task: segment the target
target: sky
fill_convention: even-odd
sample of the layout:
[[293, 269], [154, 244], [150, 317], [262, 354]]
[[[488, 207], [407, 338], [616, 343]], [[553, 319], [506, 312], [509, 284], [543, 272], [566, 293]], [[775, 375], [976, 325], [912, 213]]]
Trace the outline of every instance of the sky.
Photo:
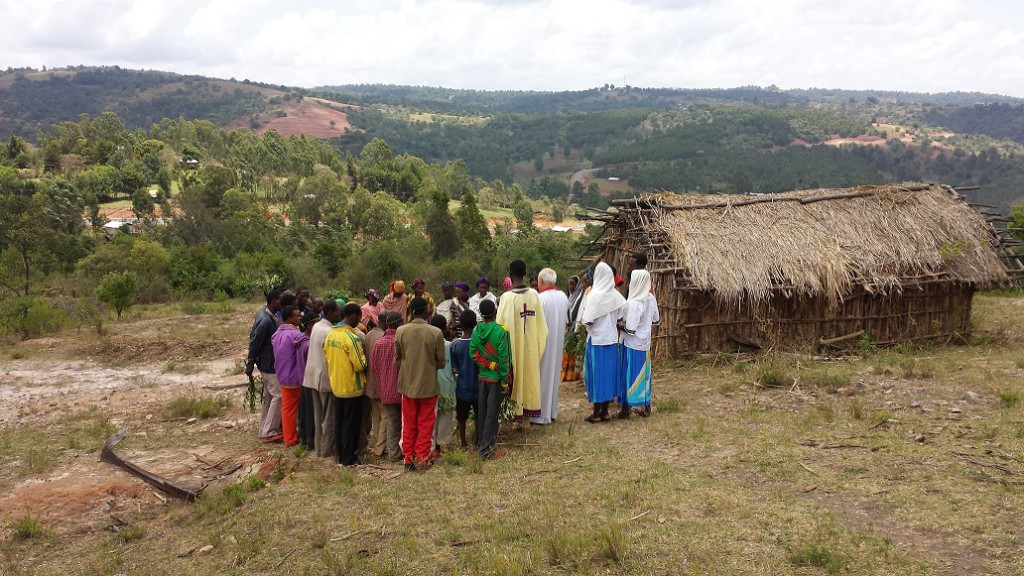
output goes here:
[[696, 88], [776, 85], [781, 88], [832, 88], [894, 90], [925, 92], [974, 91], [1024, 97], [1024, 4], [1008, 0], [544, 0], [367, 0], [352, 2], [345, 0], [68, 0], [0, 0], [0, 68], [81, 65], [114, 65], [303, 87], [365, 83], [420, 85], [489, 90], [580, 90], [608, 84], [647, 87]]

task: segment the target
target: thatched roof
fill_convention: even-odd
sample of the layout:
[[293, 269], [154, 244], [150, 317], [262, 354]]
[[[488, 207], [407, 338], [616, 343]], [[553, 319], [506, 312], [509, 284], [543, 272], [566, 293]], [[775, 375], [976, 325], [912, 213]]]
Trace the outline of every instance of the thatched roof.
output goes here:
[[667, 233], [675, 267], [685, 269], [692, 285], [715, 293], [720, 300], [766, 300], [779, 287], [791, 295], [824, 297], [835, 303], [859, 284], [873, 293], [894, 294], [937, 279], [972, 284], [983, 290], [1008, 281], [1007, 271], [993, 244], [991, 229], [985, 219], [950, 188], [937, 185], [905, 184], [838, 189], [816, 189], [764, 196], [656, 194], [640, 200], [662, 208], [655, 211], [655, 224]]

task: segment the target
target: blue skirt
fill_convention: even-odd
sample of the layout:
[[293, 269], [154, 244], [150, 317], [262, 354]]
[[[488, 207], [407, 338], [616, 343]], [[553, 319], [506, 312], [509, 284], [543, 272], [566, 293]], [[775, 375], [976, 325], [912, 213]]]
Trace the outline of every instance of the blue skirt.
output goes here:
[[650, 351], [635, 350], [622, 345], [622, 369], [623, 375], [618, 396], [620, 404], [631, 406], [649, 406], [651, 402], [652, 379], [651, 372]]
[[585, 381], [588, 401], [592, 403], [608, 402], [614, 399], [616, 395], [620, 373], [618, 344], [599, 346], [593, 345], [589, 337], [586, 344], [585, 367]]

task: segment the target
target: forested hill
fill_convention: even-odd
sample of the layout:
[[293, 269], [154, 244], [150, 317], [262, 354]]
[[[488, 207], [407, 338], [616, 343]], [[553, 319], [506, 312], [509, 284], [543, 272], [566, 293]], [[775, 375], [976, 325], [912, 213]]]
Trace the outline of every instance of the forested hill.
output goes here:
[[1024, 202], [1024, 100], [1000, 95], [960, 92], [933, 94], [863, 90], [793, 89], [751, 86], [725, 89], [644, 88], [607, 85], [587, 90], [559, 92], [487, 91], [384, 85], [343, 85], [307, 89], [151, 71], [126, 70], [115, 66], [42, 70], [18, 69], [0, 73], [0, 139], [14, 134], [31, 143], [60, 123], [113, 111], [128, 130], [150, 130], [166, 118], [207, 120], [220, 127], [311, 136], [329, 141], [343, 153], [359, 154], [374, 138], [382, 138], [395, 152], [442, 164], [461, 159], [473, 175], [488, 181], [518, 182], [530, 197], [561, 197], [598, 207], [613, 197], [659, 188], [683, 192], [773, 192], [812, 187], [829, 187], [911, 180], [982, 186], [975, 199], [1009, 212], [1011, 205]]
[[304, 90], [243, 80], [226, 80], [156, 71], [131, 70], [118, 67], [89, 67], [79, 66], [49, 70], [9, 69], [0, 73], [0, 138], [7, 139], [12, 133], [33, 142], [39, 132], [63, 121], [77, 121], [82, 113], [94, 117], [104, 112], [113, 112], [130, 128], [148, 128], [166, 118], [203, 119], [225, 127], [247, 126], [254, 129], [262, 129], [272, 124], [282, 124], [289, 114], [315, 117], [323, 126], [312, 125], [296, 130], [289, 126], [276, 129], [283, 133], [311, 133], [319, 137], [334, 137], [342, 134], [347, 124], [343, 113], [322, 102], [303, 102]]
[[1024, 99], [974, 92], [922, 93], [872, 90], [806, 89], [781, 90], [775, 87], [746, 86], [742, 87], [705, 89], [649, 88], [609, 85], [585, 90], [553, 92], [537, 91], [491, 91], [377, 84], [360, 84], [356, 85], [322, 86], [313, 89], [313, 93], [335, 100], [369, 105], [382, 104], [423, 108], [439, 111], [461, 113], [524, 113], [547, 114], [573, 112], [588, 112], [632, 108], [671, 108], [685, 105], [742, 103], [776, 107], [808, 105], [814, 103], [855, 102], [968, 106], [993, 103], [1024, 104]]

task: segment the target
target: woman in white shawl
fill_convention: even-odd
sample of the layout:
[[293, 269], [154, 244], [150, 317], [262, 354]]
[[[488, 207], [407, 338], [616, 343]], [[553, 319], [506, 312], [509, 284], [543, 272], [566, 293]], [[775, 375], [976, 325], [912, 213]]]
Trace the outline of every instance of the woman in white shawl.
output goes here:
[[610, 420], [608, 409], [610, 402], [615, 398], [620, 378], [617, 325], [624, 311], [625, 300], [615, 287], [614, 275], [610, 267], [601, 261], [594, 270], [593, 286], [585, 301], [579, 320], [586, 328], [588, 334], [585, 359], [585, 382], [588, 399], [593, 405], [593, 414], [585, 420], [591, 423], [602, 422]]
[[650, 349], [652, 338], [652, 326], [659, 323], [660, 319], [656, 300], [651, 291], [651, 276], [646, 270], [638, 269], [632, 271], [629, 287], [629, 293], [624, 312], [623, 333], [622, 376], [617, 396], [622, 407], [619, 414], [619, 418], [628, 418], [631, 406], [640, 416], [649, 416], [651, 411], [651, 372]]

